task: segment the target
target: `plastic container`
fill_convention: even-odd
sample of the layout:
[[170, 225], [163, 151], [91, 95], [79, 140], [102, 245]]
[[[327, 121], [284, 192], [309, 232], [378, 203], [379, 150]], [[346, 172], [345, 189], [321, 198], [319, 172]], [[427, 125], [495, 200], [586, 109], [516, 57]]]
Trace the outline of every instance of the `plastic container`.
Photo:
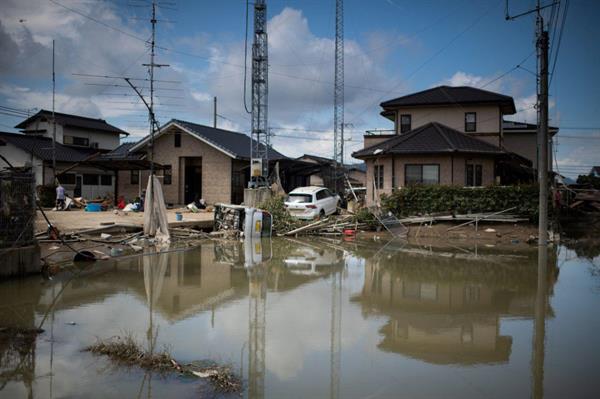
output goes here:
[[85, 211], [90, 212], [99, 212], [103, 209], [101, 209], [101, 204], [97, 203], [90, 203], [86, 205], [85, 210]]
[[176, 219], [176, 221], [181, 221], [183, 220], [183, 216], [182, 213], [178, 212], [175, 213]]

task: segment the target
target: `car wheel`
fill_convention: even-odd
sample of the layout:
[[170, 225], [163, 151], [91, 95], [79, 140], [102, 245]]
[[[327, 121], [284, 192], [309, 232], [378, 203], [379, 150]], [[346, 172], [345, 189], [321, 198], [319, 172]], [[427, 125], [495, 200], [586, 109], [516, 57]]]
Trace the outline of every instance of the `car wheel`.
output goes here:
[[319, 219], [324, 219], [326, 215], [325, 210], [323, 209], [321, 209], [319, 213]]

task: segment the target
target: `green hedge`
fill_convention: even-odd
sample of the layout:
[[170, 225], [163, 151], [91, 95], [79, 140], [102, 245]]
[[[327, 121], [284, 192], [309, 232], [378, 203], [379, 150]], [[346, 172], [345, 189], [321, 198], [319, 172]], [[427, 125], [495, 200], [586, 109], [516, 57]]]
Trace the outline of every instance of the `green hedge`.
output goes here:
[[411, 186], [396, 190], [391, 195], [382, 194], [382, 206], [399, 216], [410, 216], [437, 213], [450, 213], [457, 214], [487, 212], [497, 212], [508, 208], [517, 207], [511, 213], [528, 217], [532, 220], [536, 220], [538, 215], [538, 185], [505, 186], [493, 186], [478, 188], [471, 188], [452, 186], [427, 185], [429, 186]]
[[56, 186], [51, 184], [41, 185], [37, 186], [37, 192], [40, 203], [42, 207], [51, 208], [55, 207], [56, 201]]

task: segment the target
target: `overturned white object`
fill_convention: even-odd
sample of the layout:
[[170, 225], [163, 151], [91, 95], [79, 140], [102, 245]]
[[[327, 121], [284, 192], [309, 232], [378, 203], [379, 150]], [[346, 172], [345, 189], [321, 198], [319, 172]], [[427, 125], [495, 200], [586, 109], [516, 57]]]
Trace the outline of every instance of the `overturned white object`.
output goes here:
[[170, 241], [170, 236], [168, 228], [168, 224], [167, 213], [161, 184], [156, 176], [149, 176], [144, 206], [144, 235], [153, 236], [160, 242], [166, 242]]
[[209, 370], [201, 371], [192, 371], [192, 374], [198, 377], [202, 378], [206, 378], [218, 374], [218, 370], [212, 369], [207, 369]]

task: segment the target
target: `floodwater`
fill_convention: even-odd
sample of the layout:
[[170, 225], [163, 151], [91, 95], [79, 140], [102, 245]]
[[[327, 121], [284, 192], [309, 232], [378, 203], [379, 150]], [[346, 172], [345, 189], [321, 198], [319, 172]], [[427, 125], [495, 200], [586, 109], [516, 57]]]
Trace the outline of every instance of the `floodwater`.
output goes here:
[[[107, 359], [80, 350], [97, 339], [132, 333], [143, 345], [166, 346], [180, 363], [210, 359], [229, 365], [245, 380], [243, 396], [253, 398], [597, 398], [600, 391], [600, 310], [600, 258], [597, 250], [580, 255], [563, 246], [539, 253], [537, 249], [496, 251], [467, 245], [438, 249], [404, 245], [400, 242], [275, 239], [246, 246], [237, 242], [210, 242], [192, 250], [100, 262], [86, 268], [64, 272], [47, 281], [40, 277], [0, 283], [0, 325], [32, 328], [42, 324], [44, 331], [33, 342], [0, 342], [0, 397], [14, 398], [199, 397], [214, 394], [203, 380], [171, 375], [163, 376], [133, 368], [114, 367]], [[538, 255], [546, 261], [547, 267], [538, 268]]]

